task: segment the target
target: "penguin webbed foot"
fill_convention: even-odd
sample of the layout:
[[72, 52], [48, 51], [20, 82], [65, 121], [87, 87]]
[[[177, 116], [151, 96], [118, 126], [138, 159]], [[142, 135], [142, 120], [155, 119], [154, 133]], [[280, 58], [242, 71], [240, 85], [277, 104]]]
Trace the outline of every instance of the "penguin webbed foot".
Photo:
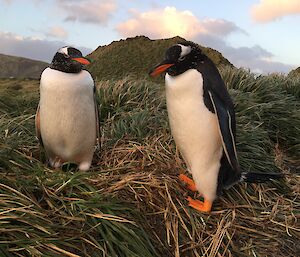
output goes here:
[[197, 189], [195, 184], [194, 181], [185, 175], [184, 174], [180, 174], [178, 177], [180, 181], [181, 181], [185, 184], [188, 189], [194, 192], [197, 192]]
[[[212, 207], [212, 202], [211, 202], [207, 200], [203, 199], [203, 201], [193, 199], [190, 197], [187, 198], [187, 199], [189, 203], [188, 205], [193, 208], [199, 211], [204, 212], [210, 212]], [[198, 191], [194, 182], [194, 181], [185, 175], [184, 174], [180, 174], [178, 177], [180, 181], [181, 181], [185, 184], [188, 189], [194, 192], [196, 192]]]
[[204, 212], [210, 212], [212, 207], [212, 202], [209, 201], [204, 199], [204, 201], [203, 202], [199, 200], [191, 199], [193, 198], [189, 197], [187, 199], [189, 203], [189, 206], [199, 211]]

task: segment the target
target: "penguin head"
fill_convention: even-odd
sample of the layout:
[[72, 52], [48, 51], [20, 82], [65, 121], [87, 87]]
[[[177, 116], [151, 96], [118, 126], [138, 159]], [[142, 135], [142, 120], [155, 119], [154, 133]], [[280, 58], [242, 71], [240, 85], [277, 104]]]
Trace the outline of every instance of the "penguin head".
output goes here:
[[82, 70], [84, 65], [90, 64], [90, 62], [87, 58], [83, 57], [81, 51], [75, 48], [67, 46], [60, 48], [56, 53], [51, 63], [50, 68], [63, 72], [70, 73], [78, 73]]
[[194, 68], [200, 60], [206, 58], [202, 53], [200, 48], [196, 44], [192, 42], [186, 41], [172, 46], [167, 50], [165, 54], [165, 58], [162, 62], [157, 65], [149, 72], [150, 76], [155, 77], [166, 71], [170, 76], [176, 76], [181, 74], [190, 69]]

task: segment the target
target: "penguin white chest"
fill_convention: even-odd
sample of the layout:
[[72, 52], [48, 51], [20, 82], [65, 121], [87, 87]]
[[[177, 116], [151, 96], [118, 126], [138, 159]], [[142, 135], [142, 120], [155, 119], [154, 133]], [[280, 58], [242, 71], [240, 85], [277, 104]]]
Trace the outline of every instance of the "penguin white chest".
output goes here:
[[77, 74], [70, 74], [61, 72], [47, 68], [43, 73], [41, 78], [40, 93], [40, 120], [41, 134], [44, 145], [47, 152], [50, 157], [54, 158], [58, 156], [66, 161], [73, 161], [77, 162], [90, 161], [93, 155], [96, 138], [96, 120], [93, 93], [94, 84], [90, 74], [86, 71], [82, 71]]
[[214, 200], [216, 196], [216, 191], [218, 175], [222, 153], [222, 145], [217, 117], [214, 113], [210, 112], [204, 103], [203, 79], [201, 73], [194, 69], [191, 69], [178, 76], [174, 77], [166, 74], [166, 96], [169, 120], [173, 137], [192, 175], [198, 190], [209, 200]]

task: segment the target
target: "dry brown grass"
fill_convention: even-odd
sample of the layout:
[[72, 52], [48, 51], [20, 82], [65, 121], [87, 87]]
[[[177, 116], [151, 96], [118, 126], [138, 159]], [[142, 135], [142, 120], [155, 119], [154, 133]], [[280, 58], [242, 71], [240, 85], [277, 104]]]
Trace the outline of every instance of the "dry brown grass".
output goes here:
[[215, 203], [213, 210], [210, 214], [200, 213], [188, 207], [185, 198], [189, 193], [177, 179], [178, 174], [185, 171], [185, 167], [177, 153], [175, 153], [170, 144], [162, 144], [170, 139], [152, 138], [147, 145], [134, 142], [119, 142], [111, 149], [104, 149], [104, 153], [98, 165], [102, 167], [114, 167], [114, 169], [100, 172], [101, 173], [88, 180], [103, 194], [113, 195], [134, 206], [146, 217], [147, 223], [143, 225], [156, 241], [156, 246], [160, 251], [161, 256], [297, 256], [300, 250], [298, 244], [300, 236], [300, 227], [298, 221], [300, 217], [299, 184], [299, 176], [291, 174], [288, 170], [284, 171], [287, 175], [285, 181], [260, 185], [239, 184], [228, 191]]

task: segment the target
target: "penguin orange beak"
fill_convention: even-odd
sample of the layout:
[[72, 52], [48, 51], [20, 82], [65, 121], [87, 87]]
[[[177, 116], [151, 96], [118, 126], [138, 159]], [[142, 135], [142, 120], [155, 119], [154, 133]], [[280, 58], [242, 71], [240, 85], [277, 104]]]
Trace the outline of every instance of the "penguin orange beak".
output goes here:
[[79, 58], [72, 58], [72, 60], [74, 60], [84, 65], [87, 65], [91, 63], [87, 58], [81, 57], [77, 57]]
[[169, 68], [175, 64], [173, 63], [166, 63], [162, 62], [162, 63], [153, 68], [154, 69], [150, 71], [149, 74], [150, 76], [155, 77], [159, 76], [160, 74], [164, 72]]

